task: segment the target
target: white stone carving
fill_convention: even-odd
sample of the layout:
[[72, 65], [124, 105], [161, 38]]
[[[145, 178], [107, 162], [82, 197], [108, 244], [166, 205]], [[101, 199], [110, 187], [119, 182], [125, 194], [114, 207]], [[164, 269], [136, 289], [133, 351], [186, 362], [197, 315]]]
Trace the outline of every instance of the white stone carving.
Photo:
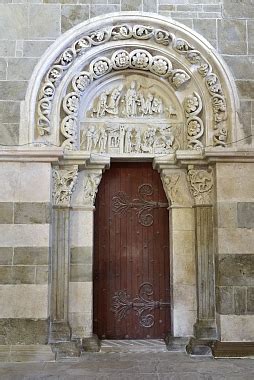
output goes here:
[[98, 187], [102, 177], [102, 173], [96, 172], [89, 172], [85, 175], [84, 182], [84, 195], [83, 200], [85, 205], [88, 205], [93, 206], [95, 201], [95, 199], [98, 189]]
[[89, 124], [87, 128], [81, 133], [81, 149], [95, 153], [111, 153], [118, 154], [133, 153], [154, 155], [159, 154], [167, 154], [180, 148], [180, 143], [178, 139], [179, 134], [179, 130], [178, 126], [167, 124], [161, 124], [157, 127], [137, 124], [135, 127], [132, 123], [124, 125], [123, 123], [116, 122], [111, 124], [103, 123], [97, 123]]
[[186, 206], [192, 206], [193, 202], [191, 195], [189, 191], [188, 186], [185, 170], [181, 169], [162, 169], [160, 174], [163, 185], [163, 187], [168, 199], [172, 206], [179, 206], [177, 205]]
[[[226, 101], [220, 81], [217, 75], [212, 72], [212, 67], [198, 50], [187, 41], [181, 38], [177, 38], [174, 34], [165, 30], [143, 25], [137, 25], [121, 24], [91, 32], [87, 35], [82, 36], [64, 51], [49, 69], [42, 83], [38, 96], [38, 103], [37, 127], [40, 135], [42, 135], [50, 133], [50, 123], [52, 108], [52, 102], [54, 98], [57, 87], [67, 71], [73, 64], [78, 57], [84, 54], [87, 50], [110, 41], [133, 39], [142, 40], [153, 40], [155, 43], [167, 46], [170, 44], [175, 51], [186, 58], [196, 70], [206, 81], [208, 91], [212, 98], [212, 104], [219, 100], [223, 101], [223, 106], [218, 112], [218, 107], [214, 106], [214, 134], [213, 141], [215, 146], [225, 146], [228, 135], [226, 123], [227, 118]], [[113, 70], [122, 70], [129, 68], [148, 70], [162, 77], [168, 77], [171, 84], [177, 89], [190, 80], [190, 75], [182, 70], [172, 70], [172, 64], [168, 59], [162, 56], [158, 56], [152, 57], [150, 53], [143, 49], [137, 49], [131, 52], [121, 49], [110, 58], [106, 57], [99, 57], [94, 60], [90, 69], [93, 79], [99, 78]], [[73, 88], [75, 92], [82, 91], [88, 87], [88, 80], [85, 78], [79, 78], [79, 83], [73, 84]], [[64, 146], [72, 146], [71, 140]]]
[[71, 196], [73, 192], [77, 180], [78, 174], [78, 165], [74, 165], [70, 167], [61, 168], [58, 166], [54, 168], [52, 173], [53, 177], [53, 204], [59, 206], [63, 206], [70, 207]]
[[212, 202], [211, 192], [212, 192], [214, 182], [213, 181], [213, 174], [212, 169], [210, 166], [207, 170], [199, 169], [194, 169], [191, 167], [188, 171], [188, 179], [190, 186], [191, 191], [195, 200], [196, 204], [211, 204]]
[[201, 97], [195, 92], [189, 96], [184, 99], [183, 105], [185, 112], [187, 129], [187, 133], [188, 149], [194, 149], [198, 150], [204, 148], [203, 144], [200, 140], [204, 133], [204, 127], [202, 119], [198, 116], [202, 110], [202, 102]]

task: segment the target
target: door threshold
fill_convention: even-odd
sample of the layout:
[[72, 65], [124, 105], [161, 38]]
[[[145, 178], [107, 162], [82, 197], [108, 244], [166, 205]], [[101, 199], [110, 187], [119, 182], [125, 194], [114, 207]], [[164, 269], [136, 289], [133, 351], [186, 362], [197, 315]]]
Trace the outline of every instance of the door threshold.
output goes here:
[[156, 352], [168, 352], [165, 342], [163, 339], [138, 339], [136, 340], [101, 340], [101, 352]]

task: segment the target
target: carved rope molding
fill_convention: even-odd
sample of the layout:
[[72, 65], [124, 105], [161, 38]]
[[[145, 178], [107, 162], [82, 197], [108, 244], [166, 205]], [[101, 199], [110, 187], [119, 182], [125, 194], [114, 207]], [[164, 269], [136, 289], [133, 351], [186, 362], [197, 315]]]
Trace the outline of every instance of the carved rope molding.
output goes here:
[[53, 178], [53, 204], [57, 206], [62, 206], [69, 207], [71, 200], [71, 196], [74, 190], [77, 181], [78, 175], [78, 165], [74, 165], [69, 167], [61, 168], [58, 166], [54, 167], [52, 174]]
[[111, 40], [115, 41], [120, 40], [136, 39], [141, 40], [152, 40], [157, 43], [166, 46], [172, 45], [173, 49], [180, 54], [185, 56], [192, 65], [197, 67], [198, 73], [205, 79], [207, 87], [212, 99], [213, 112], [214, 116], [214, 130], [213, 142], [214, 146], [225, 146], [227, 141], [228, 133], [225, 123], [227, 116], [227, 108], [226, 101], [219, 78], [212, 72], [212, 67], [204, 58], [200, 52], [183, 39], [176, 38], [174, 34], [164, 30], [142, 25], [134, 25], [122, 24], [92, 32], [78, 39], [61, 54], [48, 71], [40, 88], [38, 98], [38, 105], [37, 109], [38, 115], [36, 123], [40, 135], [50, 134], [50, 122], [52, 103], [56, 89], [67, 71], [73, 64], [76, 58], [83, 55], [88, 49], [105, 43]]
[[100, 78], [114, 70], [122, 70], [132, 68], [144, 71], [148, 71], [160, 77], [166, 78], [177, 90], [182, 85], [190, 80], [190, 76], [183, 70], [177, 69], [173, 69], [171, 61], [165, 57], [157, 55], [153, 56], [146, 50], [142, 49], [135, 49], [130, 52], [120, 49], [113, 53], [111, 58], [105, 57], [99, 57], [93, 60], [89, 66], [89, 71], [82, 71], [72, 79], [71, 92], [67, 93], [63, 100], [63, 109], [66, 115], [61, 122], [60, 132], [66, 138], [62, 145], [65, 148], [70, 150], [77, 149], [78, 135], [77, 130], [78, 114], [81, 96], [82, 96], [90, 84], [95, 80]]

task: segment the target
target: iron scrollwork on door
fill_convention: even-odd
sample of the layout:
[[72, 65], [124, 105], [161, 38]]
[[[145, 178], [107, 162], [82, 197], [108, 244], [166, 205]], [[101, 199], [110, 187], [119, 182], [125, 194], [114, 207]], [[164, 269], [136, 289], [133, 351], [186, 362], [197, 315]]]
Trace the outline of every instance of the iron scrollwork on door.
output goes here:
[[112, 198], [113, 202], [113, 212], [117, 214], [123, 214], [127, 212], [131, 208], [137, 209], [138, 220], [141, 225], [148, 227], [153, 224], [153, 215], [150, 213], [152, 209], [159, 208], [167, 208], [169, 203], [157, 202], [147, 199], [147, 197], [153, 195], [153, 189], [151, 184], [143, 184], [138, 187], [138, 192], [139, 198], [131, 200], [129, 195], [124, 192], [119, 192]]
[[131, 296], [127, 294], [126, 290], [118, 290], [113, 297], [112, 311], [113, 311], [117, 320], [120, 321], [126, 317], [130, 310], [134, 310], [139, 318], [139, 323], [142, 327], [149, 328], [153, 326], [155, 322], [154, 317], [150, 312], [155, 309], [159, 309], [163, 307], [169, 307], [171, 303], [167, 302], [155, 301], [150, 297], [153, 295], [153, 287], [151, 283], [145, 282], [140, 285], [139, 290], [138, 296], [131, 300]]

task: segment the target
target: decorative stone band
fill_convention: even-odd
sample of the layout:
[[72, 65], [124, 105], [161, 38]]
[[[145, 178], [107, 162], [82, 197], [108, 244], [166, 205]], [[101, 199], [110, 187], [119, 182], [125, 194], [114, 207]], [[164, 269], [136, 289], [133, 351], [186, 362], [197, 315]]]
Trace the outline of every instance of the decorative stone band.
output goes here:
[[204, 133], [204, 128], [203, 121], [198, 116], [202, 110], [202, 102], [201, 97], [195, 91], [193, 94], [185, 98], [183, 105], [185, 112], [187, 128], [187, 133], [188, 149], [194, 149], [201, 150], [204, 146], [202, 142], [198, 139], [201, 139]]
[[[64, 148], [69, 150], [78, 149], [78, 115], [81, 97], [93, 81], [100, 78], [114, 70], [123, 70], [129, 68], [145, 71], [149, 71], [154, 74], [160, 77], [167, 78], [170, 83], [177, 89], [186, 82], [190, 80], [190, 76], [183, 70], [177, 69], [173, 70], [171, 61], [165, 57], [157, 55], [153, 57], [147, 50], [141, 49], [135, 49], [130, 52], [122, 49], [114, 52], [110, 58], [106, 57], [99, 57], [92, 61], [89, 66], [89, 71], [83, 71], [73, 77], [72, 88], [70, 92], [66, 94], [63, 100], [63, 109], [66, 115], [61, 122], [61, 133], [66, 139], [62, 145]], [[203, 106], [199, 96], [201, 108]]]
[[[74, 63], [76, 59], [92, 48], [106, 43], [110, 41], [115, 41], [133, 39], [145, 41], [151, 40], [154, 43], [170, 47], [179, 54], [184, 55], [187, 60], [205, 80], [209, 93], [212, 97], [212, 101], [214, 117], [214, 133], [213, 142], [215, 146], [225, 146], [228, 133], [226, 126], [227, 113], [225, 96], [219, 78], [212, 72], [212, 68], [199, 51], [189, 44], [186, 40], [179, 38], [165, 30], [143, 25], [136, 25], [122, 24], [91, 32], [79, 38], [61, 54], [47, 72], [38, 94], [37, 121], [37, 126], [40, 136], [50, 132], [52, 102], [55, 95], [56, 89], [67, 71]], [[94, 74], [98, 76], [107, 71], [110, 67], [107, 62], [102, 60], [94, 69]], [[182, 81], [186, 81], [185, 72], [178, 72], [172, 77], [172, 81], [176, 89]], [[141, 60], [143, 66], [147, 56], [141, 53], [137, 56], [132, 58], [130, 64], [137, 68]], [[166, 69], [165, 63], [158, 58], [154, 63], [152, 70], [162, 71], [162, 77]], [[121, 67], [127, 64], [123, 51], [121, 55], [117, 56], [115, 63], [115, 67]], [[70, 117], [70, 124], [74, 123]]]
[[74, 165], [62, 168], [58, 166], [54, 167], [52, 175], [53, 175], [53, 204], [57, 206], [70, 207], [71, 196], [74, 190], [75, 185], [78, 177], [78, 165]]
[[195, 200], [195, 203], [200, 205], [205, 204], [213, 204], [212, 193], [214, 183], [213, 178], [213, 172], [212, 167], [208, 167], [208, 169], [206, 170], [202, 169], [195, 169], [191, 166], [189, 166], [188, 174], [187, 178], [190, 186], [190, 189]]

